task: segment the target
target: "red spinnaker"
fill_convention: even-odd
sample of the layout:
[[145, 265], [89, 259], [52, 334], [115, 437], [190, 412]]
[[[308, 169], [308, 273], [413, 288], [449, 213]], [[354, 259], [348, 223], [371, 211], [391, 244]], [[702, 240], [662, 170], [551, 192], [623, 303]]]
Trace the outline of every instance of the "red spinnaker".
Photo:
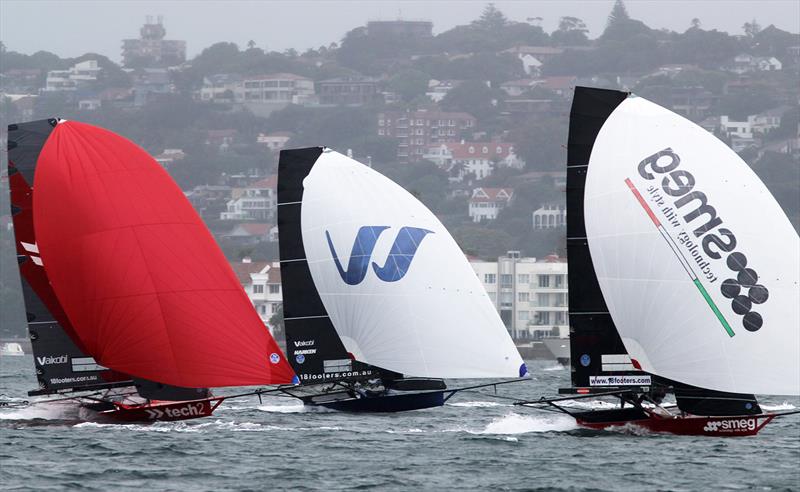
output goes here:
[[100, 364], [133, 376], [182, 387], [214, 387], [289, 383], [295, 375], [277, 345], [261, 321], [215, 241], [180, 189], [154, 159], [133, 143], [109, 131], [79, 122], [60, 122], [52, 132], [39, 156], [35, 173], [34, 224], [39, 251], [52, 286], [80, 340]]

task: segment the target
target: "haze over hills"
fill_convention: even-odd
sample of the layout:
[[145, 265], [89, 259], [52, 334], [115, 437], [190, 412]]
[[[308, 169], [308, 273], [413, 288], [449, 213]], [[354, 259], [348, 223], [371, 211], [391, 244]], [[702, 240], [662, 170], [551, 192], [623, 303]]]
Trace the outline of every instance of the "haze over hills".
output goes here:
[[[8, 122], [59, 116], [104, 126], [140, 144], [159, 160], [186, 192], [232, 261], [246, 257], [265, 262], [278, 258], [274, 232], [274, 173], [280, 148], [325, 144], [371, 165], [411, 191], [438, 215], [467, 253], [487, 260], [516, 249], [526, 256], [564, 255], [564, 168], [568, 110], [574, 85], [589, 85], [634, 91], [695, 121], [733, 147], [765, 181], [796, 227], [800, 224], [800, 154], [797, 89], [800, 60], [800, 36], [752, 19], [732, 33], [712, 29], [718, 23], [698, 16], [678, 30], [660, 30], [632, 15], [647, 8], [640, 2], [627, 6], [620, 1], [604, 5], [603, 22], [563, 14], [557, 24], [521, 21], [517, 3], [491, 5], [466, 4], [475, 10], [475, 18], [452, 27], [426, 21], [370, 22], [322, 42], [320, 47], [270, 51], [257, 41], [213, 43], [195, 55], [172, 26], [185, 22], [177, 15], [151, 19], [138, 36], [126, 36], [123, 60], [93, 53], [67, 58], [8, 42], [0, 55], [2, 132]], [[2, 292], [17, 292], [13, 252], [2, 257]], [[3, 253], [13, 251], [8, 227], [7, 202], [0, 203]], [[106, 35], [118, 48], [120, 33]], [[339, 33], [348, 24], [335, 22]], [[568, 1], [562, 11], [571, 13]]]

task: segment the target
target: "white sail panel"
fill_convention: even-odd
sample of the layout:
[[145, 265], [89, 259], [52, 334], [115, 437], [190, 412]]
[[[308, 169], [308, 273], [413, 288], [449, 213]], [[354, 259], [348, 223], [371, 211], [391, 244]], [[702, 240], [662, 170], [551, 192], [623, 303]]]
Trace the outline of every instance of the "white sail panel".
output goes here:
[[765, 186], [737, 154], [701, 127], [643, 98], [631, 97], [619, 105], [600, 130], [593, 148], [586, 183], [584, 211], [589, 248], [603, 295], [627, 350], [645, 371], [687, 384], [726, 392], [795, 395], [800, 392], [800, 241], [789, 220]]
[[478, 278], [454, 240], [436, 217], [412, 195], [381, 174], [339, 153], [325, 149], [304, 181], [301, 225], [304, 248], [314, 283], [336, 330], [346, 348], [357, 360], [411, 376], [446, 378], [517, 377], [524, 363]]

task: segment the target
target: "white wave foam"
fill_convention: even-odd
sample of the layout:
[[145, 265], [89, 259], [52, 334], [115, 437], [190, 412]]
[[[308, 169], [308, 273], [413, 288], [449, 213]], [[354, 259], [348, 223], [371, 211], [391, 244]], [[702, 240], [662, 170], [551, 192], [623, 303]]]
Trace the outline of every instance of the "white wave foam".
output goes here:
[[559, 364], [554, 366], [544, 368], [541, 370], [547, 372], [556, 371], [561, 371], [565, 370], [565, 366]]
[[761, 409], [765, 411], [775, 412], [776, 411], [782, 411], [793, 410], [797, 408], [796, 406], [785, 401], [783, 403], [774, 405], [770, 405], [760, 404]]
[[503, 435], [528, 433], [535, 432], [562, 432], [577, 429], [578, 426], [575, 420], [569, 416], [556, 414], [550, 415], [521, 415], [513, 412], [490, 422], [483, 431], [475, 432], [475, 434], [503, 434]]
[[479, 408], [486, 408], [504, 406], [508, 406], [508, 405], [496, 402], [482, 401], [471, 401], [467, 402], [448, 403], [445, 405], [458, 407]]
[[301, 402], [300, 403], [282, 404], [275, 404], [259, 405], [255, 407], [258, 411], [277, 413], [300, 413], [304, 412], [309, 411], [313, 408], [316, 409], [316, 407], [308, 407]]
[[50, 420], [68, 420], [78, 418], [78, 411], [79, 407], [73, 402], [63, 402], [61, 403], [49, 403], [31, 404], [30, 406], [5, 409], [0, 410], [0, 420], [33, 420], [37, 419]]

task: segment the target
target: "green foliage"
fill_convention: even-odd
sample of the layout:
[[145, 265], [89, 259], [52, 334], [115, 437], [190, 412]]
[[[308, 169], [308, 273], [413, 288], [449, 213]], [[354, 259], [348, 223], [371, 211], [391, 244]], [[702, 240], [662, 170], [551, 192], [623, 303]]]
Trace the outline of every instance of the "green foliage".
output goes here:
[[497, 115], [498, 111], [496, 105], [492, 103], [499, 97], [497, 93], [486, 85], [486, 83], [479, 81], [467, 81], [462, 84], [450, 90], [439, 105], [446, 111], [456, 111], [465, 112], [474, 116], [480, 120], [484, 120], [492, 118]]
[[730, 94], [721, 97], [716, 108], [717, 114], [727, 115], [736, 120], [744, 120], [749, 115], [758, 113], [777, 106], [778, 102], [773, 90], [769, 87], [765, 85], [756, 85], [749, 88], [745, 93]]
[[412, 69], [407, 69], [399, 72], [392, 76], [389, 81], [389, 88], [396, 93], [406, 102], [410, 102], [420, 95], [424, 95], [427, 89], [430, 76], [423, 72]]
[[526, 75], [518, 58], [510, 53], [499, 53], [481, 52], [473, 55], [467, 55], [452, 59], [442, 55], [423, 57], [415, 61], [414, 65], [416, 69], [429, 74], [433, 78], [441, 80], [453, 79], [460, 80], [487, 80], [497, 83], [522, 78]]
[[466, 225], [455, 228], [451, 231], [453, 236], [463, 251], [467, 254], [477, 256], [483, 259], [495, 259], [510, 250], [514, 248], [515, 240], [513, 236], [504, 231], [491, 229], [478, 225]]
[[751, 168], [757, 173], [786, 213], [796, 230], [800, 232], [800, 194], [798, 190], [800, 186], [800, 159], [787, 154], [766, 151], [756, 163], [751, 163]]
[[526, 171], [546, 171], [563, 169], [566, 158], [566, 142], [568, 126], [566, 118], [554, 118], [548, 121], [537, 118], [531, 118], [511, 130], [511, 141], [515, 142], [515, 153], [526, 162]]
[[558, 29], [551, 34], [551, 40], [554, 45], [569, 46], [580, 46], [589, 44], [589, 40], [587, 35], [588, 30], [584, 22], [576, 17], [566, 16], [560, 18]]

